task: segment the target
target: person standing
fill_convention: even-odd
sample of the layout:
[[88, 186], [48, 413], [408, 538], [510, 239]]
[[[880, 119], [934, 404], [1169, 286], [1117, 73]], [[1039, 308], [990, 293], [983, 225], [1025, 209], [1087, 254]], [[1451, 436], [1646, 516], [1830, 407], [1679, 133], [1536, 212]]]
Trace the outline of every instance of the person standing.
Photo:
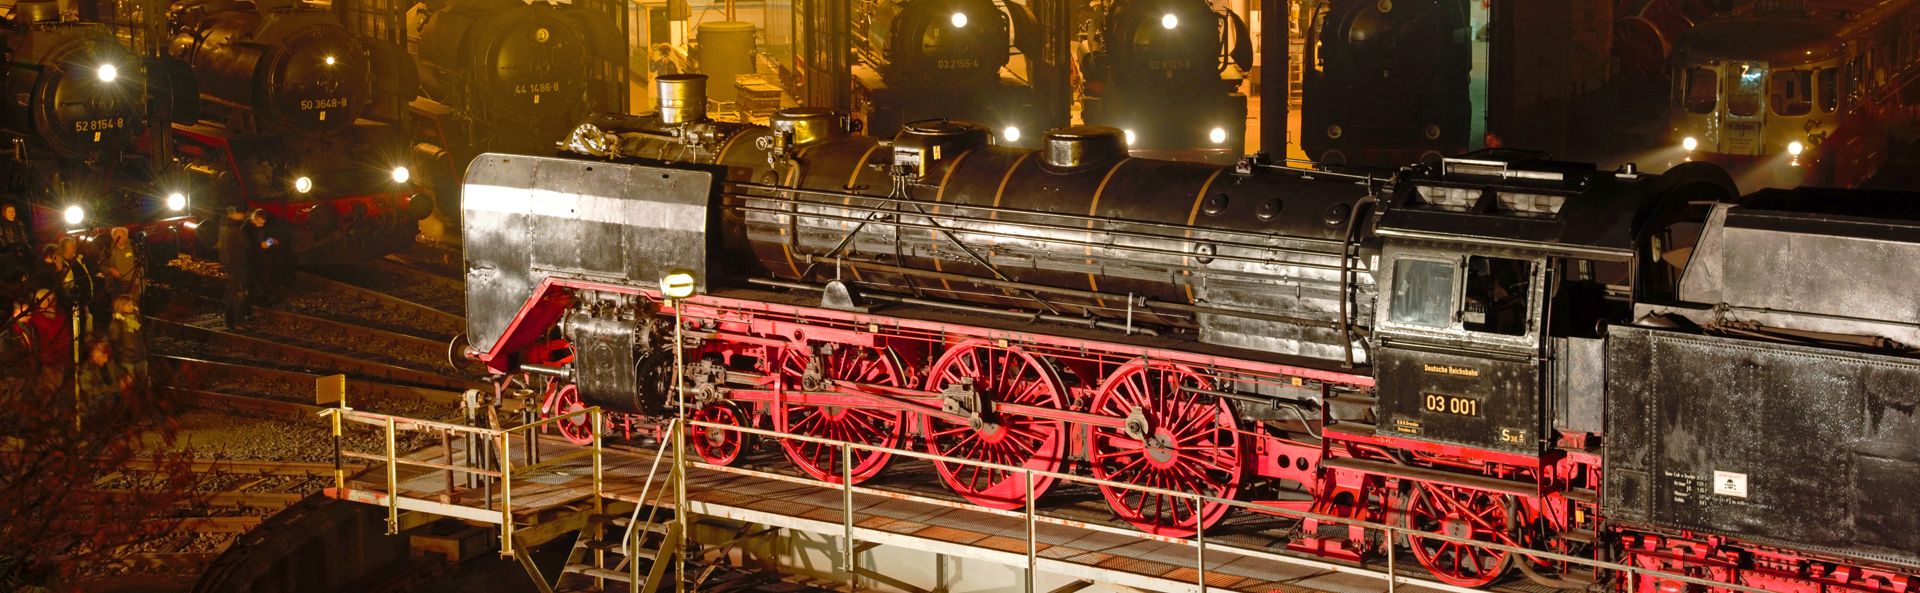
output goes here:
[[99, 293], [92, 267], [80, 251], [78, 240], [72, 236], [63, 236], [59, 242], [59, 257], [65, 266], [65, 272], [61, 277], [61, 289], [68, 307], [77, 320], [79, 331], [88, 332], [103, 330], [104, 326], [96, 328], [95, 320], [105, 316], [94, 315], [100, 311], [95, 300]]
[[247, 230], [254, 252], [250, 263], [254, 268], [250, 274], [252, 295], [258, 303], [269, 303], [275, 301], [284, 285], [284, 273], [291, 267], [288, 249], [286, 228], [264, 210], [256, 209], [250, 215]]
[[11, 204], [0, 205], [0, 283], [11, 283], [18, 282], [29, 273], [32, 254], [31, 239], [23, 224], [18, 218], [17, 206]]
[[225, 322], [228, 329], [237, 329], [251, 314], [249, 290], [251, 266], [250, 260], [254, 250], [246, 226], [246, 214], [236, 207], [229, 207], [225, 218], [220, 225], [216, 248], [226, 280], [225, 287]]
[[124, 227], [116, 227], [111, 230], [110, 240], [102, 267], [106, 297], [103, 301], [109, 301], [122, 295], [130, 295], [137, 300], [140, 295], [142, 276], [134, 245], [131, 243], [129, 230]]
[[113, 304], [114, 312], [108, 335], [114, 351], [127, 369], [138, 380], [143, 380], [147, 376], [148, 366], [146, 346], [136, 299], [131, 295], [124, 294], [115, 297]]

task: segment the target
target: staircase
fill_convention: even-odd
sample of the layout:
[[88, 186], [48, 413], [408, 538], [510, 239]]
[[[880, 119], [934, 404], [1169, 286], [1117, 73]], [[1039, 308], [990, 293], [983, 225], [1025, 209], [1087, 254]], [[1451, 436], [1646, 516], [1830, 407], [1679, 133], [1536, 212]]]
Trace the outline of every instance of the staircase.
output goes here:
[[557, 592], [609, 592], [654, 593], [661, 590], [673, 590], [668, 573], [677, 572], [685, 548], [680, 523], [671, 520], [657, 521], [651, 510], [644, 519], [633, 516], [599, 514], [590, 516], [568, 557], [553, 590]]

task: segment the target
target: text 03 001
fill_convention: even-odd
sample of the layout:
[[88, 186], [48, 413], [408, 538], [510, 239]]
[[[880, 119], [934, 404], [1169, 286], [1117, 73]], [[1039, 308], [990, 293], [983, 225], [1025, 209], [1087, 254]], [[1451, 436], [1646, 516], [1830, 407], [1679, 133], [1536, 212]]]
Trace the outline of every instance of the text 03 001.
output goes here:
[[1466, 397], [1435, 394], [1425, 394], [1423, 403], [1424, 411], [1471, 417], [1480, 417], [1479, 400]]

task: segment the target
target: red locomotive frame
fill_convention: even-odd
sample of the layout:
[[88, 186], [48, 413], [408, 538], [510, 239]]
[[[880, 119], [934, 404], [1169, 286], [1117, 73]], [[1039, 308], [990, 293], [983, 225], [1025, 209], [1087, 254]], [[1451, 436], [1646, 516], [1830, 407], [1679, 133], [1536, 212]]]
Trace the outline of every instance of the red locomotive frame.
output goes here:
[[[1397, 525], [1462, 538], [1619, 562], [1662, 572], [1786, 593], [1907, 593], [1920, 590], [1920, 579], [1895, 571], [1705, 534], [1661, 531], [1606, 522], [1599, 502], [1601, 456], [1569, 445], [1539, 457], [1340, 430], [1335, 422], [1316, 439], [1241, 422], [1226, 397], [1203, 405], [1191, 390], [1206, 391], [1208, 376], [1224, 373], [1321, 393], [1372, 388], [1372, 376], [1123, 343], [786, 304], [727, 294], [693, 296], [680, 304], [691, 364], [751, 356], [756, 376], [734, 375], [761, 387], [718, 392], [693, 382], [694, 420], [744, 426], [765, 414], [775, 430], [884, 447], [909, 447], [914, 436], [935, 454], [1065, 473], [1081, 463], [1102, 479], [1236, 498], [1253, 478], [1300, 484], [1313, 500], [1256, 500], [1273, 507]], [[1583, 589], [1597, 583], [1636, 593], [1675, 593], [1710, 589], [1669, 578], [1603, 579], [1590, 568], [1415, 536], [1393, 543], [1358, 527], [1323, 526], [1307, 519], [1290, 550], [1348, 562], [1401, 543], [1441, 582], [1470, 588], [1490, 585], [1515, 568], [1540, 583]], [[540, 282], [491, 351], [476, 354], [495, 373], [511, 373], [515, 364], [561, 365], [571, 360], [570, 346], [548, 332], [574, 303], [575, 291], [640, 296], [651, 313], [671, 319], [674, 311], [654, 292], [626, 286], [550, 278]], [[1101, 489], [1118, 516], [1154, 535], [1187, 538], [1231, 509], [1215, 502], [1191, 509], [1185, 502]], [[974, 504], [1003, 509], [1023, 506], [1025, 488], [1010, 473], [935, 465], [947, 486]], [[996, 394], [1004, 425], [978, 432], [1000, 437], [970, 442], [948, 438], [985, 416], [941, 404], [966, 397], [919, 387], [957, 384]], [[839, 483], [838, 447], [781, 443], [790, 461], [815, 479]], [[741, 458], [743, 435], [694, 427], [689, 440], [707, 462], [726, 466]], [[557, 414], [582, 404], [571, 386], [549, 379], [542, 410]], [[879, 474], [888, 454], [862, 450], [849, 471], [856, 483]], [[1154, 398], [1130, 419], [1116, 403]], [[588, 433], [578, 425], [561, 427], [572, 438]]]

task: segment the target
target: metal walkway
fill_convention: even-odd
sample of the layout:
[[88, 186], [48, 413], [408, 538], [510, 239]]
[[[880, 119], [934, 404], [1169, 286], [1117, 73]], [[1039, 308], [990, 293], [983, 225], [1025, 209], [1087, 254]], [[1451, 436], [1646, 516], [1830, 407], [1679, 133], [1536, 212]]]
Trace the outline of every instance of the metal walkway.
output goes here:
[[[693, 514], [826, 536], [849, 542], [855, 559], [866, 545], [897, 546], [1150, 591], [1199, 591], [1371, 593], [1471, 593], [1475, 590], [1429, 581], [1410, 558], [1400, 558], [1400, 577], [1389, 583], [1384, 562], [1373, 566], [1348, 565], [1284, 554], [1284, 532], [1230, 522], [1196, 540], [1161, 538], [1120, 526], [1091, 487], [1058, 489], [1041, 514], [990, 510], [898, 485], [932, 483], [933, 470], [924, 462], [900, 458], [877, 485], [850, 488], [772, 472], [691, 463], [687, 476], [687, 507]], [[469, 480], [463, 474], [501, 477], [497, 470], [469, 470], [468, 438], [444, 438], [441, 445], [399, 456], [391, 471], [380, 455], [348, 455], [377, 461], [330, 493], [339, 498], [393, 508], [397, 529], [441, 515], [501, 525], [503, 516], [514, 516], [512, 529], [503, 530], [503, 554], [512, 540], [528, 546], [572, 530], [583, 503], [595, 500], [596, 485], [607, 500], [638, 504], [649, 474], [673, 465], [669, 458], [656, 466], [653, 451], [618, 448], [601, 449], [600, 483], [595, 482], [593, 448], [574, 446], [552, 437], [532, 438], [530, 429], [515, 433], [398, 420], [394, 429], [489, 433], [480, 442], [508, 442], [510, 496], [497, 491], [497, 481]], [[881, 572], [872, 567], [845, 568], [845, 546], [836, 561], [840, 573], [856, 580], [861, 572]], [[1517, 593], [1546, 591], [1527, 582], [1499, 589]], [[378, 415], [353, 412], [360, 424], [379, 426]], [[658, 507], [673, 508], [672, 496], [654, 498]], [[389, 478], [398, 485], [399, 499], [387, 496]], [[1279, 518], [1253, 516], [1270, 528]]]

